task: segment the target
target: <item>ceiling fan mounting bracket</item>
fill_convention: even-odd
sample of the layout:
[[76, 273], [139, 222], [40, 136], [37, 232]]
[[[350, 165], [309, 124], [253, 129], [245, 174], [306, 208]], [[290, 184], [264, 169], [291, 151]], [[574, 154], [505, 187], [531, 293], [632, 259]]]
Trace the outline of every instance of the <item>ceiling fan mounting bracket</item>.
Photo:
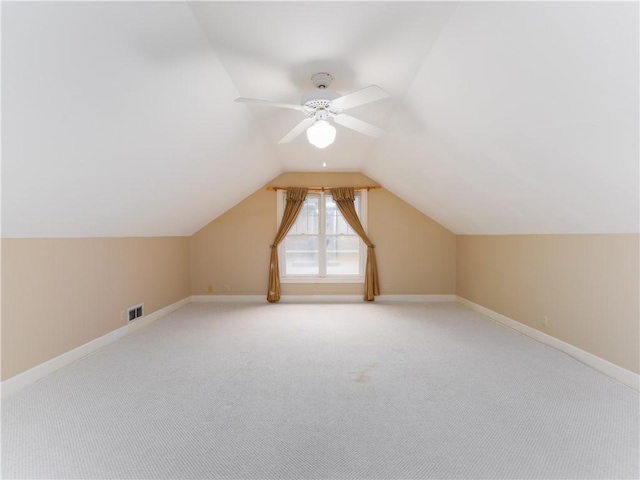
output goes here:
[[328, 73], [321, 72], [316, 74], [312, 75], [311, 79], [313, 83], [317, 88], [322, 89], [328, 88], [333, 80], [333, 76]]

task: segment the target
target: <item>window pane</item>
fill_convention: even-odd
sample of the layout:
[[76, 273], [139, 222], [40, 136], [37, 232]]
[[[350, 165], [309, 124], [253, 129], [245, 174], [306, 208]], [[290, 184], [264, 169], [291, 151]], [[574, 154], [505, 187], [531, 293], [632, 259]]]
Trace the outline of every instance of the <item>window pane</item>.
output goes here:
[[298, 236], [289, 234], [284, 240], [285, 254], [285, 266], [287, 275], [319, 275], [318, 236], [302, 235]]
[[289, 233], [290, 235], [303, 234], [318, 234], [319, 226], [319, 196], [308, 195], [302, 208], [296, 220]]
[[339, 236], [327, 236], [326, 242], [327, 244], [327, 275], [358, 275], [360, 272], [360, 253], [361, 243], [358, 235], [341, 235]]
[[[325, 232], [327, 235], [340, 234], [345, 234], [354, 235], [355, 233], [351, 227], [348, 224], [341, 213], [333, 199], [329, 194], [325, 198]], [[357, 195], [354, 203], [357, 211], [359, 214], [359, 195]]]
[[335, 233], [342, 234], [347, 234], [352, 235], [356, 233], [353, 230], [348, 224], [344, 218], [344, 217], [340, 216], [337, 221], [337, 232]]
[[328, 235], [337, 233], [337, 219], [340, 214], [336, 204], [333, 200], [331, 196], [325, 196], [325, 233]]

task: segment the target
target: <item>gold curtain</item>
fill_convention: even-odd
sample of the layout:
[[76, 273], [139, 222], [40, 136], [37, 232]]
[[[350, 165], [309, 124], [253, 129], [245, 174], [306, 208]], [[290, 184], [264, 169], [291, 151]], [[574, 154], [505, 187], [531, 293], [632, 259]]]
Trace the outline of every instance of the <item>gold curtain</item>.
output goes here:
[[291, 187], [287, 189], [286, 200], [286, 204], [281, 223], [278, 231], [271, 247], [271, 251], [268, 290], [267, 300], [270, 302], [276, 302], [280, 300], [280, 284], [278, 258], [277, 248], [293, 225], [303, 205], [307, 195], [308, 189], [303, 187]]
[[376, 295], [380, 295], [377, 265], [375, 254], [375, 245], [373, 245], [363, 228], [356, 211], [354, 202], [355, 198], [354, 187], [331, 188], [332, 196], [342, 214], [351, 227], [360, 237], [367, 246], [367, 254], [365, 276], [365, 287], [364, 300], [369, 301], [374, 301]]

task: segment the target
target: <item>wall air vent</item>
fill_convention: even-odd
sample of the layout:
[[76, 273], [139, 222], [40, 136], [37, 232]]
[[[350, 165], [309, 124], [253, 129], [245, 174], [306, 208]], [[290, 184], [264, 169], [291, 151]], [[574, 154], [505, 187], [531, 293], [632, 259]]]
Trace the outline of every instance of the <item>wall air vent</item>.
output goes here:
[[128, 308], [127, 311], [127, 318], [129, 322], [130, 322], [144, 315], [144, 303], [142, 303]]

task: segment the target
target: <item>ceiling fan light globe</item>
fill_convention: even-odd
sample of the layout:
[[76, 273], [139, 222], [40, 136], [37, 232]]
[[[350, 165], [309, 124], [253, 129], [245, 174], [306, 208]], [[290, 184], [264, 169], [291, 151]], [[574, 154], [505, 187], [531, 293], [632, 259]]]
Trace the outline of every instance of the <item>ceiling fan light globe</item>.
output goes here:
[[336, 129], [325, 120], [318, 120], [312, 126], [307, 129], [307, 138], [310, 143], [318, 148], [324, 148], [333, 143], [336, 135]]

